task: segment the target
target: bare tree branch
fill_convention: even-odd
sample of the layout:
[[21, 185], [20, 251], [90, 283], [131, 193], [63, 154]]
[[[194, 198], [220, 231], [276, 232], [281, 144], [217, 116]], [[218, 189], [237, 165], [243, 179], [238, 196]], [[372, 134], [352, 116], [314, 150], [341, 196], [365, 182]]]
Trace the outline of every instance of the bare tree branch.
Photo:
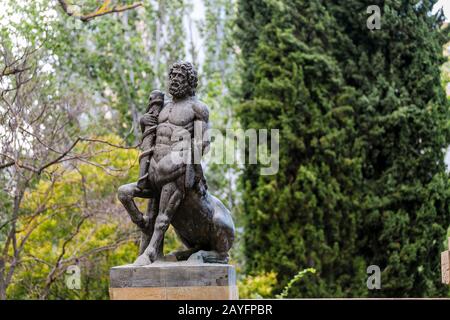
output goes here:
[[81, 137], [79, 138], [83, 141], [89, 142], [93, 142], [105, 144], [116, 148], [125, 149], [134, 149], [138, 148], [141, 144], [140, 142], [139, 144], [132, 146], [124, 146], [113, 144], [107, 141], [99, 139], [93, 138], [83, 138]]
[[[26, 169], [35, 173], [40, 174], [46, 169], [55, 164], [69, 160], [66, 158], [77, 144], [82, 141], [88, 142], [105, 144], [111, 146], [115, 148], [126, 149], [135, 149], [139, 147], [140, 143], [136, 145], [132, 146], [126, 146], [114, 144], [104, 140], [93, 138], [87, 138], [79, 137], [73, 142], [71, 146], [64, 151], [58, 151], [42, 141], [38, 136], [23, 128], [19, 128], [24, 132], [32, 136], [41, 144], [46, 148], [51, 151], [55, 153], [59, 154], [59, 156], [42, 166], [38, 168], [25, 164], [21, 161], [17, 159], [17, 160], [6, 154], [0, 152], [0, 155], [13, 161], [5, 162], [7, 163], [0, 164], [0, 170], [10, 167], [15, 165], [21, 168]], [[70, 160], [74, 159], [78, 159], [96, 166], [100, 166], [98, 164], [94, 164], [90, 162], [85, 159], [81, 159], [78, 155], [70, 158]]]
[[89, 216], [83, 216], [77, 225], [75, 231], [71, 233], [67, 239], [63, 243], [61, 251], [52, 269], [48, 275], [47, 278], [44, 289], [41, 295], [40, 299], [45, 299], [47, 296], [51, 286], [57, 277], [56, 278], [55, 274], [61, 266], [61, 261], [66, 253], [66, 249], [67, 245], [71, 242], [74, 237], [77, 236], [80, 231], [82, 225], [88, 217]]
[[2, 164], [0, 164], [0, 170], [14, 165], [15, 163], [15, 161], [11, 161], [13, 162], [9, 162]]
[[111, 1], [109, 0], [104, 0], [102, 5], [92, 13], [84, 14], [80, 14], [70, 10], [70, 6], [66, 0], [58, 0], [59, 3], [64, 12], [69, 16], [77, 18], [84, 22], [87, 22], [95, 18], [109, 14], [116, 13], [124, 12], [125, 11], [134, 9], [138, 7], [143, 6], [143, 2], [137, 2], [130, 5], [115, 5], [112, 7], [109, 6]]
[[49, 162], [43, 166], [38, 170], [38, 174], [41, 174], [43, 170], [57, 163], [61, 160], [68, 154], [69, 154], [71, 150], [75, 147], [80, 140], [80, 138], [77, 138], [67, 150], [65, 151], [59, 156], [53, 160]]

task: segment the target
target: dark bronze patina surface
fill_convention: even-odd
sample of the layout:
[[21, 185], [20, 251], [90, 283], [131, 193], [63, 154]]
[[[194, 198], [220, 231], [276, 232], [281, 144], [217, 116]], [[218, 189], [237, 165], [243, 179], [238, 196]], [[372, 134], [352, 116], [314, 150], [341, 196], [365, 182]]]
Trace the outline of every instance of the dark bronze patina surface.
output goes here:
[[[158, 260], [168, 260], [179, 261], [193, 259], [211, 263], [228, 263], [228, 252], [234, 242], [234, 226], [230, 212], [220, 201], [208, 192], [201, 164], [194, 160], [194, 154], [203, 154], [209, 146], [209, 139], [202, 138], [199, 144], [194, 138], [194, 127], [205, 133], [209, 126], [209, 108], [195, 97], [198, 78], [194, 67], [189, 62], [177, 62], [169, 69], [169, 89], [172, 99], [165, 99], [161, 91], [153, 91], [150, 97], [148, 110], [141, 120], [141, 128], [143, 135], [143, 152], [140, 157], [140, 174], [139, 181], [121, 186], [118, 191], [119, 198], [133, 221], [142, 231], [140, 254], [134, 264], [138, 266], [147, 265]], [[164, 235], [171, 223], [182, 243], [186, 246], [186, 250], [172, 253], [165, 257], [163, 255], [163, 247]], [[135, 197], [150, 199], [145, 214], [141, 213], [134, 202]], [[188, 155], [192, 161], [178, 161], [181, 154]]]

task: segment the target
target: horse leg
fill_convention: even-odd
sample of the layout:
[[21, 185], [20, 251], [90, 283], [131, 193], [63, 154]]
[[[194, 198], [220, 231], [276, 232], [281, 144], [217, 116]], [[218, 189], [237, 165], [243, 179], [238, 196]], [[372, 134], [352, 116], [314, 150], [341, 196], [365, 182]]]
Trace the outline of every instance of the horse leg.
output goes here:
[[178, 187], [176, 182], [171, 182], [163, 186], [161, 193], [160, 203], [158, 216], [157, 216], [153, 233], [151, 238], [150, 243], [143, 253], [138, 258], [135, 262], [135, 265], [145, 265], [155, 261], [159, 258], [162, 258], [164, 235], [170, 224], [171, 220], [179, 205], [183, 197], [183, 193], [179, 187]]
[[127, 211], [133, 223], [135, 223], [141, 230], [145, 230], [147, 222], [142, 213], [135, 204], [134, 199], [135, 197], [146, 198], [151, 198], [150, 194], [148, 194], [148, 190], [146, 191], [140, 191], [137, 187], [137, 183], [132, 183], [120, 186], [118, 190], [118, 197], [121, 202]]
[[145, 231], [142, 231], [139, 251], [139, 255], [141, 255], [145, 250], [148, 246], [152, 237], [156, 219], [158, 211], [158, 199], [151, 199], [148, 204], [147, 206], [147, 210], [146, 214], [144, 218], [145, 219], [147, 220], [147, 225]]

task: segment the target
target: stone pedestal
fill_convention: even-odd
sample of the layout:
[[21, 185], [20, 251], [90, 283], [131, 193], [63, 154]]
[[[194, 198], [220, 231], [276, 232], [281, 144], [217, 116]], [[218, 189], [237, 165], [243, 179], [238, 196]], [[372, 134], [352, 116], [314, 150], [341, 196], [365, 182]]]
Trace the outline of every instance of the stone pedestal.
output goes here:
[[238, 292], [236, 284], [236, 275], [234, 267], [231, 265], [190, 262], [182, 261], [184, 262], [156, 262], [147, 266], [138, 266], [128, 265], [113, 267], [110, 271], [110, 296], [111, 300], [233, 300], [238, 299]]
[[450, 285], [450, 238], [448, 238], [448, 250], [441, 253], [441, 267], [442, 279], [442, 283], [449, 285]]

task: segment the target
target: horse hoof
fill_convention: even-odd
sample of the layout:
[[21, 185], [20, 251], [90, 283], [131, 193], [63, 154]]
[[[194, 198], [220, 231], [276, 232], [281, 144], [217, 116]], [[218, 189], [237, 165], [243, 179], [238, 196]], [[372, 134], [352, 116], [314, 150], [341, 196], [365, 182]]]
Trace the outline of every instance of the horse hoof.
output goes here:
[[133, 264], [135, 266], [144, 266], [148, 265], [152, 263], [150, 259], [146, 254], [143, 254], [139, 256]]

